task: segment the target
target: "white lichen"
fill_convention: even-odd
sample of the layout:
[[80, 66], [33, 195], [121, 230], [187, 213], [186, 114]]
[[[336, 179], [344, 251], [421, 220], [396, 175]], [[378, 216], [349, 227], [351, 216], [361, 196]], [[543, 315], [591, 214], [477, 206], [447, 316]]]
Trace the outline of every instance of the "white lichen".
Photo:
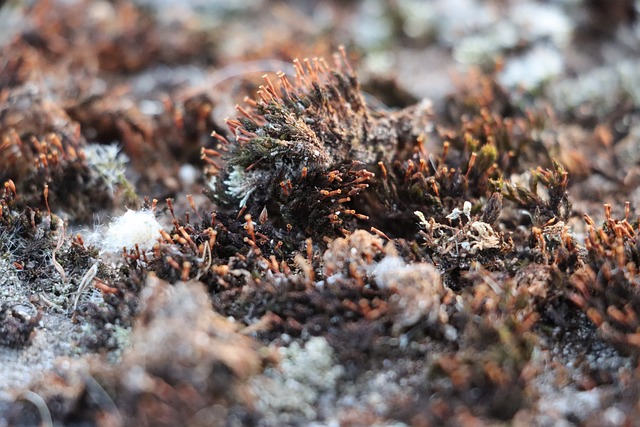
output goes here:
[[563, 56], [560, 51], [550, 46], [538, 45], [523, 55], [509, 59], [506, 63], [504, 69], [498, 76], [498, 81], [502, 84], [508, 87], [520, 87], [528, 91], [534, 90], [538, 88], [544, 83], [562, 74], [564, 70], [564, 63]]
[[257, 183], [260, 181], [260, 174], [257, 172], [246, 173], [243, 167], [238, 166], [234, 166], [227, 179], [223, 181], [228, 195], [240, 200], [239, 205], [240, 208], [244, 207], [252, 193], [255, 191]]
[[620, 106], [620, 97], [628, 99], [636, 107], [640, 106], [640, 61], [634, 60], [626, 60], [595, 69], [576, 78], [565, 79], [555, 84], [549, 88], [548, 93], [556, 109], [568, 112], [588, 105], [598, 117], [604, 117]]
[[537, 2], [524, 1], [522, 2], [516, 2], [511, 9], [510, 16], [510, 20], [519, 30], [520, 37], [530, 40], [551, 40], [555, 46], [562, 47], [568, 44], [572, 35], [573, 27], [572, 21], [566, 13], [556, 5]]
[[127, 156], [120, 151], [120, 147], [116, 144], [102, 145], [104, 144], [89, 144], [83, 149], [86, 163], [93, 174], [94, 178], [98, 178], [112, 196], [115, 192], [116, 188], [126, 184], [125, 169], [126, 165], [129, 160]]
[[467, 216], [468, 222], [463, 225], [455, 226], [438, 223], [431, 217], [428, 221], [421, 211], [415, 211], [414, 214], [419, 218], [419, 225], [423, 230], [421, 233], [425, 239], [426, 243], [435, 247], [439, 247], [440, 254], [447, 254], [450, 256], [466, 256], [466, 254], [476, 255], [479, 252], [491, 249], [500, 249], [503, 243], [500, 235], [495, 231], [491, 225], [482, 221], [472, 220], [471, 215], [471, 202], [465, 202], [462, 210], [455, 208], [446, 218], [450, 220], [454, 220], [459, 219], [461, 215]]
[[453, 221], [454, 220], [458, 220], [462, 214], [466, 216], [469, 221], [470, 221], [470, 217], [472, 205], [469, 201], [465, 201], [463, 205], [463, 209], [461, 210], [456, 207], [457, 208], [454, 208], [450, 214], [446, 216], [446, 218]]
[[433, 264], [427, 263], [420, 263], [408, 264], [399, 256], [393, 254], [387, 256], [377, 265], [373, 271], [377, 286], [383, 289], [391, 288], [395, 291], [389, 302], [389, 312], [393, 323], [392, 332], [396, 335], [400, 335], [402, 331], [422, 321], [432, 325], [439, 324], [443, 329], [448, 337], [457, 337], [457, 331], [447, 325], [448, 317], [445, 306], [441, 302], [448, 289], [442, 283], [441, 275]]
[[319, 400], [331, 401], [335, 392], [336, 384], [344, 372], [344, 367], [335, 363], [333, 350], [325, 338], [319, 337], [313, 337], [302, 347], [296, 341], [288, 347], [283, 347], [279, 349], [282, 359], [278, 369], [270, 368], [266, 369], [264, 375], [252, 379], [252, 386], [256, 393], [258, 407], [267, 417], [270, 425], [289, 425], [298, 424], [303, 420], [316, 420]]
[[418, 218], [420, 227], [428, 231], [431, 229], [431, 225], [422, 212], [418, 211], [413, 212]]
[[460, 43], [454, 45], [453, 54], [454, 58], [463, 65], [483, 65], [490, 64], [499, 56], [502, 51], [510, 48], [517, 44], [519, 37], [518, 29], [510, 23], [501, 22], [481, 33], [464, 38]]
[[500, 238], [490, 225], [481, 221], [475, 221], [469, 224], [470, 230], [465, 233], [468, 238], [469, 247], [467, 249], [469, 253], [474, 254], [480, 251], [491, 249], [496, 249], [500, 248]]

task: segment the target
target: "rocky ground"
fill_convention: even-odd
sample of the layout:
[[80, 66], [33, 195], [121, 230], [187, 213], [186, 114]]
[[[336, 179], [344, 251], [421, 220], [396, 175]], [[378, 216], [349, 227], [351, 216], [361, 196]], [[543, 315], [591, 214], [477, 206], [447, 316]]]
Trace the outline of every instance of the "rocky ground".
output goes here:
[[0, 425], [138, 426], [143, 425], [477, 426], [482, 425], [635, 426], [639, 413], [640, 297], [638, 293], [640, 260], [640, 47], [639, 2], [630, 0], [280, 1], [109, 1], [52, 0], [36, 2], [9, 1], [0, 6], [0, 390]]

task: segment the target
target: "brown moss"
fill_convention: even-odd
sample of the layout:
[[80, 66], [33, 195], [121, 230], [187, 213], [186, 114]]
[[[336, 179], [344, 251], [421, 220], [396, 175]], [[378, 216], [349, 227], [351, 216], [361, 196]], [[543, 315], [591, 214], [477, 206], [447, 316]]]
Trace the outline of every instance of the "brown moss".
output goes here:
[[353, 229], [358, 219], [367, 219], [357, 211], [356, 197], [364, 190], [375, 175], [369, 169], [379, 161], [390, 162], [396, 152], [411, 144], [423, 117], [405, 111], [392, 114], [374, 113], [369, 110], [359, 88], [358, 82], [343, 52], [343, 59], [336, 59], [336, 69], [331, 69], [321, 58], [295, 63], [296, 81], [292, 84], [284, 73], [278, 75], [279, 90], [267, 75], [260, 90], [258, 99], [245, 108], [237, 107], [242, 116], [227, 122], [236, 143], [231, 148], [228, 164], [216, 179], [217, 200], [229, 207], [235, 205], [256, 217], [265, 208], [271, 220], [280, 227], [291, 224], [305, 233], [313, 235], [332, 234], [336, 231]]
[[591, 218], [584, 216], [588, 226], [588, 235], [585, 244], [588, 252], [585, 266], [577, 271], [570, 279], [576, 291], [571, 297], [573, 302], [577, 304], [597, 327], [603, 338], [615, 345], [622, 352], [636, 354], [640, 348], [639, 322], [640, 300], [636, 285], [640, 260], [640, 253], [637, 244], [639, 234], [637, 221], [629, 222], [629, 204], [627, 204], [627, 216], [620, 221], [611, 217], [611, 206], [605, 205], [606, 219], [602, 226], [596, 226]]

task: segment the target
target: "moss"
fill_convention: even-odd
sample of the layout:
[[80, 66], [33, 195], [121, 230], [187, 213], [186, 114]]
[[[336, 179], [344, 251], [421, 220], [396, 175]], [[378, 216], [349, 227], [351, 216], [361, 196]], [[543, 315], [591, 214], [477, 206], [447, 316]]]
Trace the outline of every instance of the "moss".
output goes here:
[[2, 303], [0, 306], [0, 346], [8, 346], [14, 348], [19, 348], [23, 347], [29, 343], [33, 331], [39, 320], [40, 315], [33, 306], [29, 306], [17, 304], [12, 305], [8, 303]]
[[[531, 213], [534, 226], [542, 226], [550, 220], [566, 221], [571, 213], [571, 205], [569, 200], [567, 191], [568, 179], [568, 174], [559, 163], [554, 162], [554, 169], [550, 170], [545, 170], [541, 168], [531, 171], [531, 176], [528, 189], [518, 184], [506, 182], [501, 186], [505, 197], [510, 200], [515, 202], [520, 207], [526, 209]], [[547, 193], [544, 198], [539, 195], [538, 187], [539, 183], [543, 185]]]
[[[227, 121], [234, 142], [227, 160], [228, 164], [216, 181], [221, 182], [214, 199], [226, 207], [239, 206], [255, 218], [264, 208], [269, 214], [269, 220], [281, 229], [290, 224], [307, 235], [330, 234], [352, 230], [360, 219], [367, 219], [355, 209], [357, 196], [365, 190], [375, 175], [371, 170], [380, 161], [391, 162], [395, 152], [410, 144], [424, 119], [407, 111], [390, 114], [372, 112], [368, 108], [360, 90], [358, 81], [343, 53], [335, 69], [330, 69], [322, 59], [307, 60], [295, 63], [296, 81], [292, 84], [284, 74], [278, 74], [278, 87], [265, 75], [265, 83], [258, 92], [259, 97], [245, 108], [236, 107], [243, 116], [236, 120]], [[248, 189], [237, 184], [239, 180], [252, 183]]]
[[605, 205], [606, 218], [602, 226], [597, 226], [589, 216], [585, 217], [588, 227], [588, 235], [585, 245], [588, 251], [585, 266], [575, 272], [570, 280], [576, 292], [571, 295], [571, 300], [580, 307], [597, 327], [601, 335], [616, 346], [621, 352], [637, 354], [640, 348], [639, 323], [637, 314], [640, 309], [636, 285], [640, 256], [636, 242], [638, 237], [638, 221], [629, 222], [629, 204], [627, 204], [627, 215], [623, 220], [616, 220], [611, 216], [611, 205]]
[[[69, 329], [64, 344], [79, 363], [67, 360], [10, 405], [11, 421], [35, 424], [49, 412], [55, 423], [178, 424], [187, 425], [297, 423], [444, 425], [562, 423], [560, 415], [543, 414], [546, 403], [562, 390], [593, 389], [603, 407], [633, 414], [638, 347], [638, 224], [630, 202], [621, 221], [607, 207], [602, 225], [575, 217], [603, 198], [634, 200], [637, 166], [633, 148], [633, 97], [611, 94], [603, 111], [586, 104], [556, 116], [541, 91], [506, 90], [498, 58], [487, 58], [495, 73], [468, 72], [449, 95], [424, 100], [421, 85], [439, 86], [438, 71], [459, 39], [457, 22], [442, 23], [441, 33], [426, 50], [403, 6], [397, 6], [389, 42], [398, 42], [398, 74], [408, 76], [412, 65], [422, 72], [401, 79], [372, 77], [368, 66], [388, 53], [364, 52], [359, 77], [341, 51], [330, 66], [323, 60], [240, 62], [252, 57], [288, 59], [307, 48], [307, 24], [330, 11], [335, 18], [313, 49], [319, 54], [334, 45], [353, 16], [376, 4], [328, 2], [310, 21], [278, 27], [283, 16], [296, 21], [304, 12], [292, 3], [257, 2], [242, 12], [270, 25], [266, 39], [253, 32], [260, 26], [221, 22], [222, 30], [205, 35], [190, 28], [205, 15], [172, 13], [169, 24], [145, 8], [119, 1], [32, 4], [24, 25], [2, 46], [0, 128], [0, 341], [28, 359], [52, 335], [46, 320], [53, 312]], [[141, 207], [159, 221], [144, 240], [119, 240], [109, 253], [82, 241], [80, 224], [100, 215], [118, 216], [120, 207]], [[539, 50], [542, 40], [521, 39], [499, 46], [507, 65]], [[218, 34], [235, 35], [220, 51], [223, 68], [204, 70], [201, 65], [216, 65], [218, 52], [207, 50]], [[234, 119], [219, 120], [231, 97], [240, 98], [251, 92]], [[105, 237], [132, 236], [137, 230], [117, 221]], [[255, 91], [249, 76], [258, 68], [267, 73]], [[464, 13], [490, 10], [471, 0]], [[276, 380], [276, 391], [259, 388], [268, 377]], [[568, 59], [567, 67], [578, 71], [587, 65]], [[578, 58], [585, 50], [564, 39]], [[301, 385], [301, 393], [281, 391], [291, 384]], [[401, 106], [393, 111], [371, 96]], [[552, 12], [564, 7], [558, 3], [538, 10]], [[439, 61], [433, 69], [418, 53]], [[513, 2], [505, 16], [522, 5]]]

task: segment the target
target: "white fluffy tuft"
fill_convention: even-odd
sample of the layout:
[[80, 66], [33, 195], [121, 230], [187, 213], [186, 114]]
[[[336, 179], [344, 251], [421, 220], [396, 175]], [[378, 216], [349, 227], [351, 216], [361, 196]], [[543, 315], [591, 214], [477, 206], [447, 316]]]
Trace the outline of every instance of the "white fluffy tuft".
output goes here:
[[128, 210], [125, 214], [114, 219], [109, 226], [103, 239], [101, 246], [104, 251], [116, 253], [122, 251], [123, 247], [132, 248], [137, 244], [140, 250], [145, 251], [153, 247], [160, 236], [159, 232], [162, 228], [151, 211], [138, 211]]

